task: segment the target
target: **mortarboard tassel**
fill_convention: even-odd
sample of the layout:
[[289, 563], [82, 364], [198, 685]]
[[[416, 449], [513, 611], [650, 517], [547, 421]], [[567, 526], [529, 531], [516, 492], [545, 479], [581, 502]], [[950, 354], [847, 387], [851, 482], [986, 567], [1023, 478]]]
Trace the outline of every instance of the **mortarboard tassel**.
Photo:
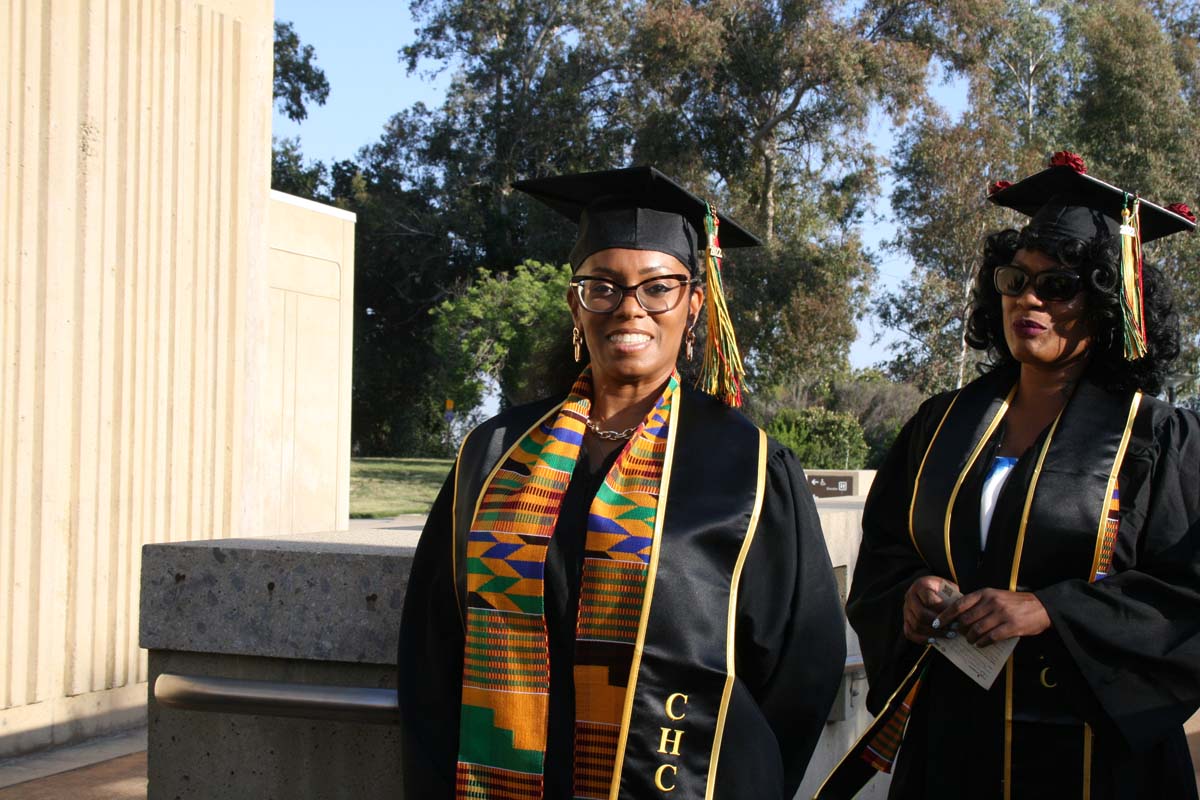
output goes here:
[[735, 408], [742, 406], [742, 380], [744, 376], [744, 367], [738, 347], [723, 288], [721, 269], [723, 254], [719, 244], [718, 232], [719, 222], [716, 212], [710, 203], [706, 203], [705, 227], [707, 235], [707, 244], [704, 255], [706, 271], [706, 299], [708, 331], [698, 385], [702, 390], [716, 397], [729, 406]]
[[1121, 240], [1121, 302], [1123, 314], [1124, 355], [1127, 360], [1136, 360], [1146, 355], [1147, 351], [1143, 296], [1143, 262], [1141, 248], [1140, 217], [1140, 198], [1126, 195], [1126, 204], [1122, 211]]

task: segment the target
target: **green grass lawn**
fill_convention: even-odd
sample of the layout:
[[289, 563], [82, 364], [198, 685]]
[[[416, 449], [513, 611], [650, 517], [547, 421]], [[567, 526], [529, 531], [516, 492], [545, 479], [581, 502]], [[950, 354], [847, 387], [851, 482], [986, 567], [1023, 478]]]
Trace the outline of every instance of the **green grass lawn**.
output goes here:
[[452, 459], [406, 458], [354, 458], [351, 464], [350, 493], [350, 518], [389, 518], [401, 514], [424, 514], [428, 512], [453, 463]]

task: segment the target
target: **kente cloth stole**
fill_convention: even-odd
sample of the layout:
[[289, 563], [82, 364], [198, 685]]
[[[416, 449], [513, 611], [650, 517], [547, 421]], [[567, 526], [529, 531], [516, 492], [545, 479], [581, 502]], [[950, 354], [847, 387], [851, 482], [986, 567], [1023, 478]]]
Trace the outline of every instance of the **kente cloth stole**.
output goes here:
[[[544, 571], [546, 554], [582, 443], [592, 395], [591, 370], [584, 370], [558, 414], [539, 425], [511, 450], [482, 491], [482, 498], [467, 538], [467, 610], [456, 797], [477, 800], [541, 800], [544, 792], [544, 767], [549, 706], [549, 651], [544, 609]], [[615, 764], [616, 750], [653, 539], [671, 405], [678, 391], [678, 376], [673, 374], [664, 393], [617, 458], [589, 508], [577, 623], [576, 668], [575, 796], [607, 798]]]
[[1112, 565], [1112, 559], [1120, 521], [1120, 500], [1119, 485], [1115, 480], [1110, 502], [1104, 522], [1104, 528], [1098, 550], [1097, 568], [1092, 578], [1092, 582], [1102, 580], [1111, 573]]
[[919, 677], [897, 705], [894, 713], [884, 719], [884, 723], [867, 743], [861, 757], [876, 770], [890, 774], [896, 758], [921, 684]]

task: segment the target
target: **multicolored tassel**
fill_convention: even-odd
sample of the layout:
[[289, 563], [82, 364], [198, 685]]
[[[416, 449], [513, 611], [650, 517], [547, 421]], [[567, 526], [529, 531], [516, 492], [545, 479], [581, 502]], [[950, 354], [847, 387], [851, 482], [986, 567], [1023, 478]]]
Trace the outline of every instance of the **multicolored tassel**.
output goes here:
[[707, 235], [707, 243], [704, 255], [706, 270], [706, 283], [707, 333], [704, 356], [697, 385], [702, 390], [716, 397], [729, 406], [736, 408], [742, 406], [742, 382], [745, 372], [723, 288], [721, 265], [723, 256], [718, 237], [719, 222], [716, 211], [711, 204], [706, 202], [705, 226]]
[[1140, 198], [1126, 194], [1126, 203], [1122, 211], [1121, 240], [1121, 302], [1123, 314], [1124, 355], [1127, 360], [1136, 360], [1146, 355], [1147, 351], [1143, 295], [1143, 265], [1140, 230]]

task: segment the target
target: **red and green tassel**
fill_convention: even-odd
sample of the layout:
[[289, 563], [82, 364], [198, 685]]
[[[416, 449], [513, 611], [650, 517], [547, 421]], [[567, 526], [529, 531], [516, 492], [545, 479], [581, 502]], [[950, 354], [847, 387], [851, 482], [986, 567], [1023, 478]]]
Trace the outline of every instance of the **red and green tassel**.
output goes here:
[[1143, 293], [1143, 263], [1140, 230], [1140, 198], [1127, 195], [1125, 206], [1122, 211], [1121, 240], [1121, 302], [1123, 314], [1124, 357], [1128, 360], [1138, 360], [1147, 354]]
[[721, 265], [723, 256], [718, 237], [719, 219], [711, 203], [706, 203], [705, 225], [707, 238], [704, 260], [706, 271], [706, 300], [708, 332], [698, 385], [700, 389], [716, 397], [729, 406], [736, 408], [742, 406], [742, 383], [745, 372], [723, 288]]

